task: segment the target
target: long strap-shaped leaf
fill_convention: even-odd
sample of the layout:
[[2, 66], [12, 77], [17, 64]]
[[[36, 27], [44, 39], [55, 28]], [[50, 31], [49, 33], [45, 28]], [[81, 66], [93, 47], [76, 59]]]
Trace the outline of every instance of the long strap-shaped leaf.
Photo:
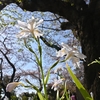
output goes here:
[[72, 79], [81, 93], [85, 100], [93, 100], [90, 96], [88, 92], [87, 91], [80, 82], [74, 74], [68, 65], [67, 63], [66, 65], [67, 69]]
[[52, 69], [60, 62], [58, 61], [54, 63], [49, 69], [45, 78], [44, 83], [46, 85], [49, 79], [51, 69]]
[[[36, 90], [38, 95], [40, 99], [41, 100], [46, 100], [43, 96], [43, 95], [37, 87], [31, 83], [26, 79], [26, 81], [30, 84], [32, 88]], [[26, 87], [27, 87], [27, 86], [26, 85]]]

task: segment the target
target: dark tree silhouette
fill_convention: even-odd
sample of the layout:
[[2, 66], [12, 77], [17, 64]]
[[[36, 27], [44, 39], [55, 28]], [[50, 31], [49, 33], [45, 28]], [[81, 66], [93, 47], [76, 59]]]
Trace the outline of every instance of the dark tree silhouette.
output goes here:
[[[63, 0], [21, 0], [23, 2], [18, 2], [19, 0], [1, 0], [2, 4], [0, 6], [0, 10], [2, 10], [7, 4], [14, 3], [18, 4], [22, 9], [25, 9], [33, 12], [34, 11], [41, 11], [46, 12], [44, 11], [49, 11], [51, 12], [59, 15], [62, 16], [70, 22], [66, 23], [62, 23], [61, 26], [62, 30], [71, 29], [75, 31], [73, 32], [75, 36], [76, 37], [78, 38], [80, 42], [82, 47], [82, 51], [87, 57], [86, 61], [84, 64], [85, 82], [86, 88], [90, 91], [92, 91], [94, 95], [94, 99], [96, 100], [100, 100], [100, 94], [99, 96], [100, 90], [100, 80], [98, 76], [98, 75], [100, 71], [100, 67], [98, 64], [94, 64], [89, 66], [86, 66], [91, 62], [96, 59], [100, 56], [100, 27], [99, 29], [100, 21], [100, 0], [90, 0], [90, 2], [88, 6], [84, 0], [65, 0], [68, 2], [66, 2]], [[40, 39], [43, 39], [46, 43], [49, 46], [57, 48], [58, 49], [56, 50], [61, 49], [54, 45], [49, 45], [46, 40], [42, 38]]]

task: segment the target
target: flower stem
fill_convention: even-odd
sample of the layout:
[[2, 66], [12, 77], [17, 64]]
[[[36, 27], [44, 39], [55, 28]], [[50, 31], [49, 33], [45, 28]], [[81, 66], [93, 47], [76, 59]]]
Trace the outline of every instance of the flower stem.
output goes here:
[[40, 69], [42, 76], [43, 85], [44, 91], [45, 96], [46, 100], [48, 100], [47, 92], [46, 85], [44, 82], [44, 78], [45, 79], [43, 70], [42, 63], [42, 50], [39, 39], [38, 38], [37, 44], [38, 42], [38, 48], [40, 55], [40, 59], [39, 63]]

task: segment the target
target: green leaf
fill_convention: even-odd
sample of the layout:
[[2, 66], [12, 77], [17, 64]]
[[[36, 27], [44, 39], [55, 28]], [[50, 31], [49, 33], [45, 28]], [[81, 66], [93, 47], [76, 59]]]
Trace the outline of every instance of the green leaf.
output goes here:
[[31, 49], [33, 48], [28, 48], [30, 52], [34, 53], [35, 55], [35, 52]]
[[64, 84], [64, 91], [61, 98], [60, 99], [60, 100], [64, 100], [63, 99], [66, 95], [66, 99], [69, 100], [70, 100], [69, 95], [67, 91], [66, 81]]
[[30, 52], [34, 53], [37, 63], [40, 65], [39, 59], [35, 52], [31, 49], [33, 48], [28, 48]]
[[90, 66], [92, 64], [96, 63], [100, 64], [100, 61], [96, 59], [94, 59], [96, 60], [87, 65]]
[[49, 70], [44, 80], [44, 84], [46, 85], [49, 79], [50, 74], [50, 70]]
[[29, 83], [30, 85], [34, 85], [31, 83], [26, 79], [25, 79], [27, 83]]
[[[45, 97], [44, 99], [43, 95], [37, 87], [31, 83], [26, 79], [26, 81], [30, 84], [32, 88], [36, 90], [38, 95], [40, 99], [41, 100], [45, 100]], [[26, 85], [26, 87], [27, 87], [27, 86]]]
[[40, 45], [39, 44], [38, 49], [41, 57], [42, 53], [42, 49]]
[[36, 86], [31, 83], [26, 79], [26, 82], [30, 84], [31, 86], [29, 87], [34, 88], [37, 92], [41, 92], [40, 91]]
[[87, 91], [80, 82], [74, 74], [68, 65], [67, 63], [66, 65], [67, 69], [72, 79], [81, 93], [84, 98], [84, 100], [93, 100], [90, 96], [88, 92]]
[[40, 66], [42, 66], [42, 49], [40, 45], [38, 45], [38, 49], [40, 54]]
[[56, 66], [59, 62], [59, 60], [57, 61], [51, 66], [49, 70], [50, 70]]
[[46, 100], [40, 92], [38, 92], [38, 97], [39, 95], [40, 100]]
[[49, 79], [51, 69], [55, 67], [58, 63], [60, 61], [55, 62], [51, 67], [50, 67], [44, 80], [44, 84], [46, 85]]

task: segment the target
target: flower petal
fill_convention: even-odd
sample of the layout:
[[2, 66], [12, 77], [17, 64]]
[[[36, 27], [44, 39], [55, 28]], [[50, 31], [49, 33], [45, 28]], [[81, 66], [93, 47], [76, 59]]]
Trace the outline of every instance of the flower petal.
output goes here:
[[6, 87], [6, 92], [11, 92], [15, 87], [19, 85], [19, 84], [23, 85], [25, 85], [20, 82], [13, 82], [9, 83]]
[[23, 22], [19, 20], [16, 22], [18, 22], [18, 26], [21, 28], [27, 28], [27, 23]]
[[23, 38], [31, 35], [30, 31], [26, 30], [23, 30], [18, 34], [17, 35], [18, 38]]
[[71, 51], [73, 49], [66, 44], [62, 43], [60, 44], [64, 47], [62, 48], [66, 48], [67, 51]]
[[40, 25], [43, 21], [43, 19], [39, 20], [36, 24], [36, 27]]
[[34, 35], [36, 38], [44, 35], [38, 30], [34, 30]]
[[86, 57], [86, 56], [80, 53], [75, 53], [75, 56], [79, 58], [84, 60]]

